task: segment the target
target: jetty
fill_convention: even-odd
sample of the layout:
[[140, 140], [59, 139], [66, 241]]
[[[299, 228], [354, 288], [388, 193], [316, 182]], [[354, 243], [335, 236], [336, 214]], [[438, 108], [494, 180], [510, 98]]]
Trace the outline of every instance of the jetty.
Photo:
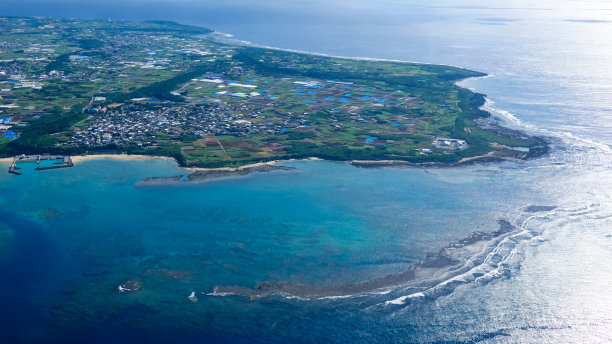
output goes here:
[[[22, 173], [18, 171], [22, 169], [16, 166], [18, 162], [31, 162], [35, 161], [38, 165], [34, 170], [46, 170], [64, 168], [73, 167], [74, 165], [71, 156], [58, 155], [42, 154], [35, 155], [22, 155], [14, 157], [13, 161], [9, 168], [9, 173], [17, 175], [21, 175]], [[50, 166], [42, 166], [40, 162], [46, 160], [60, 160], [62, 161], [55, 162]]]
[[[64, 161], [54, 163], [54, 165], [50, 166], [39, 166], [34, 169], [38, 170], [45, 170], [62, 168], [66, 168], [74, 166], [74, 165], [70, 156], [60, 157]], [[40, 165], [40, 160], [38, 162]]]
[[16, 166], [16, 162], [17, 158], [15, 157], [13, 160], [13, 161], [9, 167], [9, 168], [8, 172], [12, 174], [19, 175], [23, 174], [17, 170], [19, 170], [22, 169]]

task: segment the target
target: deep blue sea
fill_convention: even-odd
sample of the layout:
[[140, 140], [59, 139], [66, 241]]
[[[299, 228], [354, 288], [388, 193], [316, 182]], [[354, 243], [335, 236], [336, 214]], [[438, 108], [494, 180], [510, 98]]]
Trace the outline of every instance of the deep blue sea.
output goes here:
[[[205, 26], [255, 44], [341, 56], [380, 58], [456, 65], [488, 73], [489, 77], [462, 81], [462, 85], [488, 95], [487, 109], [506, 126], [551, 138], [552, 154], [532, 161], [479, 164], [455, 168], [402, 168], [366, 169], [325, 161], [283, 162], [294, 169], [195, 184], [142, 185], [146, 177], [187, 174], [171, 160], [124, 161], [103, 159], [82, 162], [70, 169], [36, 172], [25, 163], [23, 176], [0, 175], [0, 343], [564, 343], [612, 343], [612, 39], [612, 3], [600, 1], [496, 1], [474, 0], [398, 1], [240, 1], [25, 1], [0, 3], [0, 15], [37, 15], [124, 19], [165, 19]], [[120, 292], [117, 287], [139, 284], [138, 292]]]

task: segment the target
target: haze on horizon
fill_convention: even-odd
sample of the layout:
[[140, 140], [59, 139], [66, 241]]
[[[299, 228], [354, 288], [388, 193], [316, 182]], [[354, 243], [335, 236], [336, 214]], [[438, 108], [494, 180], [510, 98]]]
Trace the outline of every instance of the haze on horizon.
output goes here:
[[[435, 8], [445, 9], [452, 8], [466, 12], [481, 10], [498, 10], [500, 14], [509, 15], [518, 10], [542, 11], [556, 11], [566, 16], [565, 10], [572, 9], [572, 13], [577, 19], [598, 20], [606, 20], [610, 18], [612, 4], [600, 1], [560, 1], [546, 0], [535, 3], [525, 0], [503, 1], [465, 0], [436, 0], [426, 3], [416, 0], [384, 0], [375, 2], [363, 0], [304, 0], [292, 1], [268, 0], [255, 2], [243, 0], [229, 0], [221, 2], [212, 0], [97, 0], [87, 1], [65, 0], [25, 0], [20, 2], [8, 1], [0, 2], [0, 14], [11, 16], [47, 16], [70, 17], [93, 19], [114, 19], [129, 20], [158, 19], [175, 20], [190, 24], [205, 24], [226, 26], [239, 24], [254, 25], [271, 25], [292, 23], [298, 25], [306, 23], [314, 25], [331, 21], [344, 25], [374, 24], [379, 25], [391, 25], [416, 21], [445, 20], [445, 15], [435, 16]], [[394, 17], [373, 15], [363, 16], [373, 13], [382, 8], [385, 13], [394, 13]], [[577, 5], [581, 10], [576, 13]]]

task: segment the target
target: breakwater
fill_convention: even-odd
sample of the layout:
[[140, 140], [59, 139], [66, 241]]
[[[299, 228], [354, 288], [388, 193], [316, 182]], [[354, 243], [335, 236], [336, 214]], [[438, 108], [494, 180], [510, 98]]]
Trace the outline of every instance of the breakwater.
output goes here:
[[[17, 163], [24, 162], [35, 162], [39, 165], [34, 170], [48, 170], [53, 169], [66, 168], [74, 166], [73, 162], [70, 156], [43, 154], [42, 154], [36, 155], [22, 155], [14, 157], [13, 161], [9, 167], [8, 172], [12, 174], [19, 175], [23, 174], [18, 171], [22, 169], [16, 165]], [[48, 160], [62, 160], [55, 162], [49, 166], [45, 166], [41, 165], [42, 160], [43, 162]]]

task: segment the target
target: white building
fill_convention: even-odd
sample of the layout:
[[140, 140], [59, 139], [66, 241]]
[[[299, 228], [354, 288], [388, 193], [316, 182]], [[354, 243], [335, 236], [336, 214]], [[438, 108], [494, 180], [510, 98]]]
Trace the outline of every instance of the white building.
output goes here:
[[42, 84], [38, 82], [30, 81], [19, 81], [21, 82], [17, 82], [14, 86], [14, 88], [18, 89], [19, 88], [27, 88], [38, 89], [38, 90], [42, 89]]

